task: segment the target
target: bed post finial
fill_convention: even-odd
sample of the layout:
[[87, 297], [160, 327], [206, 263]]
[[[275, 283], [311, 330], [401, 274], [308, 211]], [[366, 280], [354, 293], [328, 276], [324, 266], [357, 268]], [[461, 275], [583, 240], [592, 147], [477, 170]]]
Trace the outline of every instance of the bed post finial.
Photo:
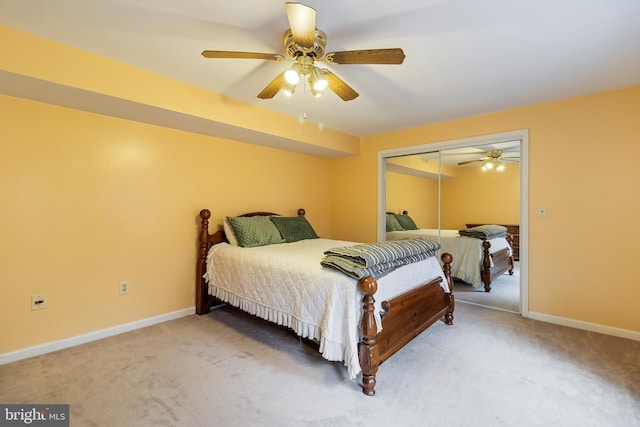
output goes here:
[[297, 212], [298, 216], [304, 216], [306, 213], [305, 209], [301, 208], [297, 210], [299, 211]]
[[376, 375], [380, 363], [379, 350], [376, 342], [376, 338], [378, 333], [374, 313], [374, 306], [375, 300], [373, 296], [378, 288], [377, 281], [373, 278], [368, 276], [359, 280], [358, 284], [359, 290], [364, 294], [363, 301], [363, 315], [361, 323], [362, 341], [359, 345], [359, 359], [363, 376], [362, 383], [363, 393], [369, 396], [375, 395]]
[[211, 216], [211, 212], [207, 209], [202, 209], [199, 215], [201, 219], [201, 227], [199, 239], [199, 254], [196, 269], [196, 314], [205, 314], [210, 312], [210, 302], [208, 294], [208, 287], [207, 287], [203, 277], [206, 258], [209, 247], [209, 240], [208, 221]]

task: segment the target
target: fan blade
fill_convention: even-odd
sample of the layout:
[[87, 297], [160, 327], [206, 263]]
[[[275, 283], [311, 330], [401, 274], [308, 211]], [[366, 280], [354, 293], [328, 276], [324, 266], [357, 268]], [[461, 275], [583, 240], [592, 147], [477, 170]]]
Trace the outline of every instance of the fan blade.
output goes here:
[[284, 56], [277, 54], [262, 53], [248, 52], [224, 51], [208, 50], [202, 51], [202, 55], [206, 58], [243, 59], [253, 59], [276, 60], [283, 60]]
[[399, 48], [393, 48], [389, 49], [355, 50], [348, 51], [334, 52], [326, 54], [325, 59], [327, 62], [337, 64], [402, 64], [405, 57], [403, 50]]
[[315, 32], [316, 28], [316, 11], [312, 8], [299, 3], [286, 2], [285, 5], [286, 11], [294, 41], [299, 46], [306, 49], [313, 49], [314, 45]]
[[285, 82], [284, 76], [284, 72], [280, 74], [273, 80], [258, 94], [258, 98], [263, 99], [269, 99], [274, 97], [283, 86]]
[[457, 164], [460, 166], [468, 164], [476, 163], [485, 161], [487, 159], [475, 159], [477, 160], [472, 160], [460, 162]]
[[321, 72], [328, 82], [328, 87], [341, 98], [345, 101], [349, 101], [355, 99], [360, 95], [355, 90], [348, 85], [341, 79], [329, 70], [327, 69], [321, 69]]

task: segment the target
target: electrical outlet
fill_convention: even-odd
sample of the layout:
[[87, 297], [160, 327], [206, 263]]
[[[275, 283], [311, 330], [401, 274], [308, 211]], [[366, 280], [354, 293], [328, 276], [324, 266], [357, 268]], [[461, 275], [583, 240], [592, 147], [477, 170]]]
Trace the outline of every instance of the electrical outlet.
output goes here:
[[130, 290], [130, 286], [128, 281], [121, 281], [119, 284], [119, 294], [122, 295], [129, 294]]
[[47, 308], [47, 295], [45, 294], [35, 294], [31, 296], [31, 309], [34, 310], [39, 310]]

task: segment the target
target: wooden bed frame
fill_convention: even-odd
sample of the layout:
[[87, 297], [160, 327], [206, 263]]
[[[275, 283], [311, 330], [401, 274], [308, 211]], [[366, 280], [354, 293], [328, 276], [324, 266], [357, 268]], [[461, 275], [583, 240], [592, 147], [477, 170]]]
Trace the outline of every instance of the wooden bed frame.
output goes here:
[[[492, 244], [489, 241], [482, 241], [483, 254], [482, 256], [481, 279], [484, 285], [485, 292], [491, 292], [491, 283], [498, 277], [508, 271], [509, 275], [514, 275], [514, 264], [513, 255], [509, 256], [509, 252], [507, 248], [502, 249], [491, 254], [489, 250]], [[506, 238], [509, 245], [512, 249], [512, 255], [513, 253], [513, 243], [512, 236], [508, 234]], [[404, 210], [401, 214], [408, 215], [408, 211]]]
[[[361, 330], [362, 339], [358, 346], [359, 360], [362, 371], [362, 389], [364, 394], [371, 396], [375, 395], [376, 373], [380, 365], [414, 338], [442, 317], [447, 325], [453, 325], [453, 315], [455, 302], [453, 292], [453, 282], [450, 274], [452, 258], [451, 254], [445, 253], [441, 257], [444, 264], [443, 271], [449, 283], [450, 293], [446, 293], [441, 286], [441, 276], [389, 301], [383, 301], [381, 305], [385, 311], [382, 315], [383, 330], [378, 333], [374, 315], [374, 297], [378, 285], [374, 278], [366, 277], [358, 281], [358, 287], [364, 295], [362, 302], [363, 312]], [[201, 223], [199, 239], [198, 259], [196, 266], [196, 313], [200, 315], [207, 314], [216, 303], [216, 299], [210, 295], [203, 275], [206, 271], [206, 258], [211, 245], [228, 241], [222, 228], [210, 235], [208, 227], [211, 214], [209, 210], [203, 208], [200, 212]], [[253, 212], [242, 216], [269, 215], [277, 215], [269, 212]], [[299, 209], [298, 214], [304, 216], [304, 209]]]

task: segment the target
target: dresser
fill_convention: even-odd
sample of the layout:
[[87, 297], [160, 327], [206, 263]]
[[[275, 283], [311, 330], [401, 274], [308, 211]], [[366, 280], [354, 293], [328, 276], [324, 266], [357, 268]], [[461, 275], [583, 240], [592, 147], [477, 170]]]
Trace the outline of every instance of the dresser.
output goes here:
[[[513, 252], [514, 260], [519, 261], [519, 225], [494, 224], [503, 226], [507, 228], [507, 233], [512, 236], [513, 241], [512, 242], [513, 248]], [[486, 224], [466, 224], [466, 227], [469, 228]]]

